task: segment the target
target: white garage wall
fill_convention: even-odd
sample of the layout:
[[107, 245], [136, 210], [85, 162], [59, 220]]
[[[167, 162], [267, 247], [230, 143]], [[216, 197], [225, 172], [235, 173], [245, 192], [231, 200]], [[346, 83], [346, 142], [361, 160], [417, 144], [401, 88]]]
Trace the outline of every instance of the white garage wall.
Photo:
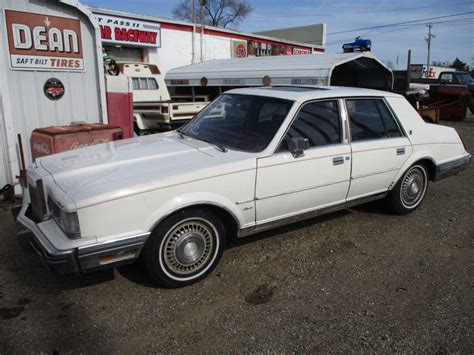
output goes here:
[[[27, 71], [9, 69], [9, 59], [8, 46], [5, 42], [6, 34], [4, 13], [0, 10], [0, 45], [1, 67], [0, 91], [4, 101], [4, 113], [9, 122], [13, 122], [15, 138], [19, 132], [22, 136], [27, 164], [31, 163], [31, 156], [30, 141], [31, 133], [35, 128], [57, 125], [68, 125], [73, 121], [100, 122], [102, 117], [99, 83], [99, 71], [97, 65], [97, 55], [95, 43], [95, 30], [90, 24], [89, 19], [70, 6], [64, 5], [55, 0], [0, 0], [0, 9], [9, 9], [55, 16], [77, 18], [81, 21], [81, 29], [85, 71], [81, 72]], [[65, 87], [65, 93], [62, 99], [55, 101], [51, 101], [44, 95], [43, 90], [44, 83], [51, 77], [57, 78], [62, 81]], [[8, 182], [13, 183], [15, 172], [12, 172]], [[9, 149], [9, 160], [20, 159], [10, 156], [11, 149]]]
[[[146, 55], [145, 61], [150, 63], [157, 64], [164, 75], [167, 71], [174, 68], [192, 64], [192, 32], [161, 28], [161, 48], [153, 48], [145, 49]], [[232, 39], [225, 37], [204, 34], [203, 39], [203, 60], [223, 59], [231, 57], [231, 51]], [[195, 33], [195, 62], [199, 63], [201, 58], [200, 51], [200, 32]]]

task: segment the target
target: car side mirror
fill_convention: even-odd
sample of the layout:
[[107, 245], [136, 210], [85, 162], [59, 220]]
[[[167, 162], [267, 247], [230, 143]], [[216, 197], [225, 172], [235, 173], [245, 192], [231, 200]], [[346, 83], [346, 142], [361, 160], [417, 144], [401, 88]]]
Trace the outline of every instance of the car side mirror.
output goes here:
[[299, 157], [304, 156], [304, 150], [305, 150], [309, 148], [309, 140], [308, 138], [298, 137], [294, 137], [290, 139], [288, 143], [289, 149], [295, 159]]

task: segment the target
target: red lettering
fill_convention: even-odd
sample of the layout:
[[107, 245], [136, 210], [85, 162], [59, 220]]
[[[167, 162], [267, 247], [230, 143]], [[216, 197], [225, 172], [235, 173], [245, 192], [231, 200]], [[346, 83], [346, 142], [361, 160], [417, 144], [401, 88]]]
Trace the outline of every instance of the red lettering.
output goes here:
[[79, 68], [80, 66], [80, 61], [78, 60], [74, 60], [74, 66], [75, 68]]
[[121, 29], [119, 28], [115, 28], [114, 31], [115, 36], [115, 40], [119, 41], [122, 40], [121, 31]]
[[66, 59], [61, 59], [60, 62], [60, 66], [63, 67], [67, 67], [68, 65], [68, 60]]
[[149, 43], [156, 44], [157, 42], [157, 33], [149, 32]]
[[148, 42], [147, 41], [147, 32], [141, 31], [139, 31], [139, 42], [144, 43]]
[[57, 59], [53, 58], [50, 58], [51, 62], [52, 67], [53, 66], [56, 66]]
[[112, 33], [111, 28], [108, 26], [102, 26], [101, 24], [100, 28], [101, 32], [101, 38], [104, 39], [113, 39], [111, 38]]
[[124, 28], [122, 29], [121, 30], [121, 40], [124, 41], [129, 41], [128, 37], [128, 33], [126, 29]]

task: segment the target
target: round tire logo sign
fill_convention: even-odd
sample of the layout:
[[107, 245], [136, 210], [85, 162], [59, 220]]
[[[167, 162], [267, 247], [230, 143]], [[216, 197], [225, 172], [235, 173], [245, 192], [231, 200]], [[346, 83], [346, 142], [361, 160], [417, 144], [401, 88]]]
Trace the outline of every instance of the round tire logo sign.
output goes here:
[[241, 43], [242, 44], [238, 44], [235, 48], [235, 56], [238, 58], [243, 58], [247, 57], [247, 49], [245, 45]]
[[55, 78], [52, 78], [47, 80], [44, 86], [44, 93], [47, 98], [51, 100], [58, 100], [62, 98], [65, 92], [65, 89], [63, 84], [60, 80]]

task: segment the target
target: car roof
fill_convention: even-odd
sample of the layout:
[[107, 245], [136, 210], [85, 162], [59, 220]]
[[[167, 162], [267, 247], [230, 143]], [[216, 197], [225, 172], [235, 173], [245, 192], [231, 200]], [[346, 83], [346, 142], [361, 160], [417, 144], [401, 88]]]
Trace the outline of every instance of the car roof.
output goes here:
[[400, 97], [400, 95], [390, 92], [385, 91], [361, 88], [332, 86], [323, 86], [319, 87], [311, 86], [269, 86], [265, 87], [243, 88], [228, 90], [224, 93], [240, 94], [262, 96], [266, 96], [297, 101], [304, 101], [314, 99], [341, 97]]

